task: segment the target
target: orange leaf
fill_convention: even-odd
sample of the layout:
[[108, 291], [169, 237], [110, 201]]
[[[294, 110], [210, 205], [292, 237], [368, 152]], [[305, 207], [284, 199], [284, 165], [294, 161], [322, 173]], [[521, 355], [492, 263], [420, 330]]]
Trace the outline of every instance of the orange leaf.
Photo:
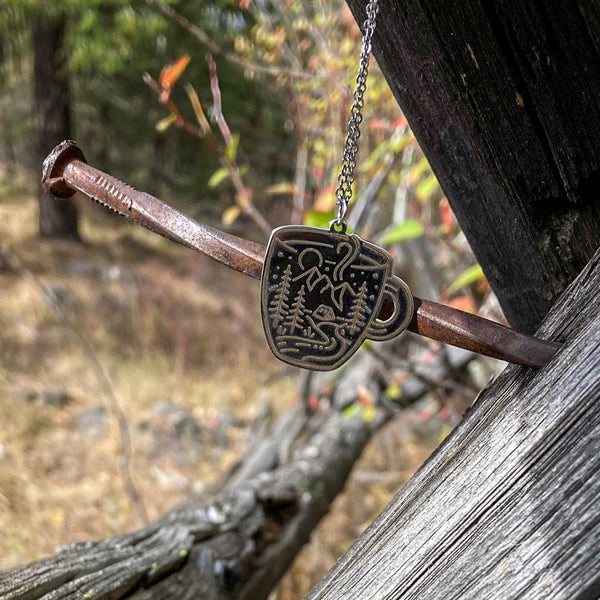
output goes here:
[[444, 303], [446, 305], [456, 309], [472, 313], [476, 312], [475, 311], [475, 304], [473, 298], [469, 295], [464, 295], [455, 298]]
[[327, 212], [332, 210], [335, 205], [336, 201], [335, 192], [337, 185], [335, 183], [328, 186], [317, 193], [316, 198], [313, 205], [313, 209], [316, 211]]
[[404, 115], [392, 121], [392, 128], [395, 129], [403, 129], [407, 127], [408, 123], [406, 118]]
[[163, 94], [161, 96], [161, 101], [167, 101], [173, 87], [188, 65], [190, 61], [190, 55], [184, 55], [162, 69], [158, 79], [158, 81], [163, 90]]
[[368, 121], [367, 125], [369, 129], [373, 130], [382, 129], [384, 130], [388, 128], [388, 123], [385, 121], [381, 119], [373, 118]]
[[375, 402], [371, 394], [367, 388], [361, 385], [357, 385], [357, 403], [364, 407], [369, 407], [374, 406]]
[[248, 9], [251, 3], [251, 0], [240, 0], [239, 5], [240, 10], [243, 10]]
[[312, 41], [310, 39], [306, 38], [305, 37], [298, 45], [299, 49], [304, 52], [308, 50], [312, 45]]
[[445, 197], [440, 201], [439, 206], [440, 212], [443, 224], [443, 229], [444, 233], [448, 234], [453, 230], [454, 222], [454, 216], [451, 208], [447, 199]]

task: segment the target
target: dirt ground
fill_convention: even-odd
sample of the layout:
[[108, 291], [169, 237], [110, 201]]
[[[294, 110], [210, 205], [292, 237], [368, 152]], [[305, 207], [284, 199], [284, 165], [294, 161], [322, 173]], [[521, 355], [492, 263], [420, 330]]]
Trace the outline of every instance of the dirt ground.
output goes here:
[[[244, 451], [253, 419], [267, 402], [276, 416], [297, 402], [297, 374], [277, 362], [267, 349], [259, 319], [258, 283], [85, 204], [81, 244], [38, 241], [36, 203], [32, 191], [4, 188], [0, 191], [0, 245], [11, 248], [0, 255], [0, 532], [0, 570], [43, 557], [68, 542], [106, 537], [141, 526], [140, 508], [126, 491], [119, 463], [123, 455], [118, 415], [123, 412], [131, 438], [130, 472], [150, 520], [190, 496], [205, 493]], [[424, 421], [422, 409], [395, 419], [374, 439], [357, 466], [345, 490], [273, 596], [282, 600], [302, 598], [357, 536], [365, 528], [450, 429], [438, 416]]]

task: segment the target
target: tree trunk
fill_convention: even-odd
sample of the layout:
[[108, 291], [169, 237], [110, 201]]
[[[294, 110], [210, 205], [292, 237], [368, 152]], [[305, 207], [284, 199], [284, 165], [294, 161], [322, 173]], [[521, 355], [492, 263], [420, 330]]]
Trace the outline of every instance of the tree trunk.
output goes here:
[[600, 250], [553, 309], [539, 332], [543, 338], [565, 340], [565, 346], [548, 367], [538, 371], [512, 365], [479, 396], [465, 418], [310, 595], [309, 600], [384, 599], [455, 600], [570, 598], [600, 598], [600, 412], [598, 408], [600, 392]]
[[[62, 140], [71, 138], [70, 90], [66, 58], [64, 52], [64, 42], [66, 23], [66, 16], [53, 18], [45, 15], [39, 15], [32, 18], [31, 27], [34, 62], [34, 98], [37, 123], [37, 139], [36, 150], [37, 162], [40, 166], [50, 150]], [[40, 233], [42, 237], [69, 239], [75, 240], [79, 239], [78, 231], [77, 210], [72, 200], [57, 200], [45, 193], [40, 185], [38, 194], [39, 200], [39, 217]]]
[[[448, 2], [444, 0], [382, 0], [373, 44], [375, 56], [443, 188], [470, 243], [511, 325], [531, 334], [566, 286], [580, 271], [600, 244], [600, 39], [600, 3], [560, 0], [509, 2], [505, 0]], [[366, 0], [347, 0], [359, 24], [364, 21]]]

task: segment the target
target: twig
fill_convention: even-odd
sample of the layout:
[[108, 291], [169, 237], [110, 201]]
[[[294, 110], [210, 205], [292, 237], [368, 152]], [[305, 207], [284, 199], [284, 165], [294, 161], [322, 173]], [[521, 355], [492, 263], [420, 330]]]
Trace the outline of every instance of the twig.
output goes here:
[[450, 370], [443, 379], [438, 378], [431, 375], [421, 367], [409, 361], [396, 356], [387, 355], [371, 346], [367, 347], [368, 352], [376, 357], [390, 368], [402, 369], [404, 371], [417, 378], [432, 389], [438, 389], [442, 391], [446, 394], [450, 392], [462, 393], [470, 397], [474, 393], [479, 390], [473, 386], [465, 385], [447, 377], [454, 372]]
[[292, 206], [291, 223], [301, 223], [304, 210], [304, 204], [306, 188], [306, 174], [308, 155], [306, 142], [300, 142], [297, 149], [295, 174], [294, 191], [292, 201]]
[[227, 146], [230, 146], [232, 142], [232, 137], [231, 132], [225, 119], [222, 110], [222, 101], [216, 65], [215, 61], [210, 54], [207, 57], [207, 62], [209, 67], [211, 90], [213, 98], [213, 114]]
[[192, 136], [197, 138], [204, 144], [207, 149], [217, 155], [221, 154], [216, 137], [212, 131], [203, 131], [200, 127], [196, 126], [190, 122], [183, 116], [174, 102], [170, 97], [167, 99], [161, 98], [163, 91], [159, 83], [147, 73], [142, 77], [144, 83], [156, 94], [162, 104], [164, 104], [175, 119], [173, 123], [175, 127], [182, 129]]
[[[236, 191], [237, 201], [242, 211], [246, 213], [261, 229], [268, 237], [271, 233], [272, 227], [260, 212], [256, 208], [252, 201], [249, 191], [243, 183], [238, 165], [235, 156], [229, 157], [226, 155], [221, 159], [228, 170], [233, 184]], [[210, 53], [207, 57], [210, 75], [211, 91], [214, 103], [213, 110], [213, 114], [225, 142], [228, 148], [233, 142], [233, 138], [231, 132], [222, 112], [221, 95], [218, 78], [216, 64]]]
[[51, 290], [47, 289], [39, 279], [10, 248], [5, 247], [6, 251], [11, 254], [19, 268], [49, 302], [52, 311], [59, 322], [71, 333], [95, 375], [98, 385], [107, 399], [110, 409], [118, 424], [119, 430], [121, 455], [119, 459], [119, 467], [126, 492], [129, 496], [136, 510], [138, 517], [144, 524], [148, 524], [148, 517], [144, 502], [135, 485], [130, 469], [132, 453], [131, 446], [131, 438], [127, 419], [117, 399], [111, 382], [95, 353], [92, 347], [72, 321], [62, 307], [58, 298]]
[[[143, 77], [144, 83], [156, 94], [160, 102], [165, 105], [174, 118], [174, 125], [201, 141], [208, 151], [217, 156], [221, 164], [227, 171], [236, 191], [236, 201], [240, 208], [268, 237], [272, 229], [268, 222], [253, 204], [251, 197], [242, 180], [240, 170], [236, 160], [227, 158], [226, 151], [221, 146], [212, 130], [206, 130], [188, 121], [182, 114], [170, 96], [166, 97], [160, 84], [146, 73]], [[232, 143], [232, 135], [222, 113], [221, 106], [220, 90], [218, 84], [218, 78], [214, 84], [211, 70], [211, 87], [214, 99], [217, 91], [217, 98], [215, 102], [215, 117], [227, 146]], [[217, 90], [212, 90], [215, 85]], [[215, 79], [216, 77], [216, 65], [215, 67]]]
[[394, 154], [388, 153], [384, 159], [385, 165], [373, 178], [367, 186], [364, 192], [352, 210], [348, 219], [348, 225], [352, 230], [357, 231], [363, 227], [369, 213], [368, 208], [372, 208], [376, 205], [372, 201], [379, 191], [387, 179], [394, 165]]
[[303, 79], [308, 80], [313, 79], [315, 76], [326, 77], [330, 76], [322, 72], [315, 74], [293, 69], [284, 69], [270, 66], [258, 65], [241, 59], [237, 56], [222, 49], [217, 43], [210, 39], [208, 35], [196, 25], [190, 21], [171, 7], [155, 0], [145, 0], [145, 3], [152, 9], [176, 23], [195, 37], [204, 45], [209, 49], [211, 53], [220, 55], [228, 61], [250, 71], [257, 73], [262, 73], [274, 77], [285, 76], [296, 79]]

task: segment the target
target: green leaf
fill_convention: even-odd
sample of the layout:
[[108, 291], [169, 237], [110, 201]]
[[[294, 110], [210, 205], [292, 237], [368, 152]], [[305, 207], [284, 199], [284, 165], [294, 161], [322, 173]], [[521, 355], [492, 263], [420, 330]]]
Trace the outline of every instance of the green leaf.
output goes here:
[[415, 190], [416, 197], [423, 202], [427, 201], [439, 188], [439, 184], [436, 177], [432, 174], [425, 178], [424, 180], [420, 181]]
[[363, 407], [360, 403], [356, 402], [343, 409], [342, 413], [342, 417], [348, 419], [353, 417], [358, 416], [365, 422], [372, 422], [376, 416], [378, 410], [373, 406], [369, 406]]
[[363, 162], [362, 167], [365, 171], [371, 169], [389, 150], [391, 144], [387, 141], [386, 141], [379, 144]]
[[426, 170], [430, 169], [429, 163], [425, 157], [420, 158], [410, 169], [409, 175], [412, 182], [418, 181], [423, 174], [424, 174]]
[[226, 154], [226, 158], [230, 161], [233, 161], [235, 158], [239, 144], [240, 138], [240, 134], [236, 132], [232, 134], [232, 139], [231, 143], [227, 146], [225, 154]]
[[462, 272], [450, 286], [446, 290], [446, 294], [450, 295], [462, 288], [477, 282], [484, 276], [482, 268], [479, 264], [476, 264]]
[[191, 84], [186, 83], [184, 87], [192, 105], [196, 118], [201, 129], [204, 135], [208, 134], [211, 130], [210, 125], [206, 117], [204, 112], [199, 98], [197, 93]]
[[264, 190], [264, 194], [268, 196], [273, 195], [283, 195], [292, 194], [297, 190], [294, 184], [290, 182], [280, 182], [282, 183], [275, 184], [268, 187]]
[[377, 412], [375, 406], [370, 406], [366, 407], [363, 407], [362, 413], [362, 417], [363, 421], [368, 423], [373, 421], [375, 419]]
[[386, 246], [409, 239], [421, 237], [424, 232], [423, 227], [419, 221], [413, 220], [406, 220], [400, 224], [392, 227], [382, 237], [380, 241], [382, 245]]
[[403, 135], [397, 138], [392, 138], [390, 142], [390, 149], [393, 153], [397, 154], [405, 148], [412, 138], [412, 133], [408, 132]]
[[155, 128], [157, 132], [161, 133], [165, 131], [175, 122], [176, 118], [173, 114], [171, 114], [156, 123]]
[[240, 206], [234, 205], [229, 207], [223, 212], [222, 217], [222, 224], [226, 226], [230, 225], [237, 219], [241, 212]]
[[357, 415], [360, 415], [362, 411], [362, 407], [357, 403], [353, 403], [342, 410], [342, 417], [346, 418], [350, 418]]
[[385, 394], [389, 399], [394, 400], [399, 400], [402, 396], [402, 388], [400, 384], [391, 384], [385, 389]]
[[323, 228], [328, 228], [330, 222], [336, 218], [336, 216], [333, 212], [323, 211], [307, 211], [304, 213], [303, 220], [304, 224], [308, 226]]
[[209, 188], [215, 188], [229, 176], [229, 172], [226, 168], [222, 167], [215, 171], [208, 181], [207, 184]]

